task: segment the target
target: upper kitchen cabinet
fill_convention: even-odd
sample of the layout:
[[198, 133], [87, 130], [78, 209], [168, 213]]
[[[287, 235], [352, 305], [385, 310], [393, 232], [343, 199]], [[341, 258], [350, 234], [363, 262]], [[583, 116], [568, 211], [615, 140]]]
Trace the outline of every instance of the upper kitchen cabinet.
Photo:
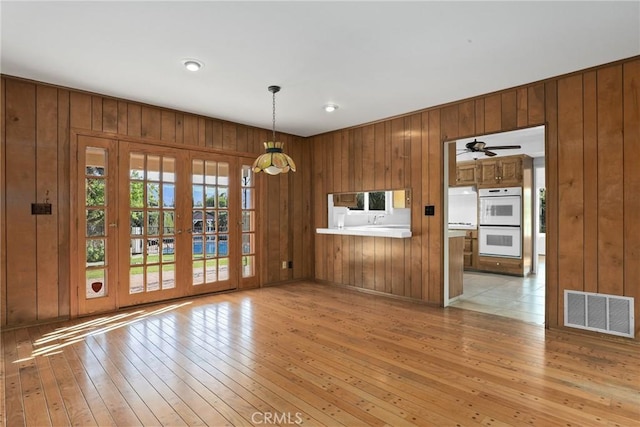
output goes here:
[[456, 165], [456, 173], [455, 182], [450, 184], [452, 186], [471, 186], [476, 185], [477, 181], [477, 168], [476, 161], [471, 161], [467, 162], [461, 162]]
[[523, 182], [524, 171], [532, 169], [532, 160], [530, 156], [523, 155], [500, 157], [478, 160], [478, 170], [477, 183], [479, 187], [502, 187], [521, 186]]

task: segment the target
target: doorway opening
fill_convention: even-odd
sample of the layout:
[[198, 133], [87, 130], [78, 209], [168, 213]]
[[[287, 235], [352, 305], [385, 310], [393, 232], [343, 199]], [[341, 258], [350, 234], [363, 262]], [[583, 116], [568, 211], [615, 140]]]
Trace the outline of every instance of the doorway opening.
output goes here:
[[[543, 326], [545, 317], [545, 200], [545, 126], [530, 128], [445, 142], [444, 217], [444, 234], [445, 272], [444, 305], [518, 319]], [[469, 148], [474, 141], [482, 142], [489, 153]]]

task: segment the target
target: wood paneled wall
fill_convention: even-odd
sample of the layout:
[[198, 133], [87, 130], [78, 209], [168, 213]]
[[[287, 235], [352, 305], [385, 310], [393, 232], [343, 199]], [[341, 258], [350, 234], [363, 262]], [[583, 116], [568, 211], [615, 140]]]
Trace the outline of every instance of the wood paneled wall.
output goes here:
[[[546, 124], [547, 240], [547, 324], [554, 327], [563, 325], [563, 290], [572, 289], [636, 297], [635, 319], [640, 319], [640, 121], [640, 58], [635, 58], [382, 121], [307, 138], [283, 135], [287, 150], [299, 165], [298, 173], [262, 179], [262, 279], [265, 284], [310, 277], [326, 282], [366, 289], [442, 305], [443, 259], [443, 141]], [[0, 217], [2, 324], [20, 324], [69, 315], [69, 193], [69, 137], [71, 129], [102, 132], [147, 140], [204, 147], [238, 155], [259, 153], [268, 131], [222, 121], [3, 76], [0, 88], [2, 115], [2, 143], [0, 177], [2, 191]], [[315, 235], [314, 228], [327, 226], [327, 193], [411, 187], [413, 238], [404, 240], [353, 236]], [[48, 199], [54, 204], [54, 216], [30, 216], [29, 203]], [[436, 216], [424, 217], [424, 205], [436, 205]], [[293, 269], [281, 269], [282, 261], [293, 261]], [[636, 322], [636, 336], [640, 336], [640, 322]]]
[[[612, 64], [418, 112], [405, 116], [312, 137], [314, 228], [327, 225], [327, 193], [404, 188], [412, 188], [412, 238], [404, 240], [353, 236], [315, 235], [315, 276], [317, 280], [387, 293], [439, 305], [443, 303], [443, 141], [546, 124], [547, 246], [547, 324], [554, 327], [563, 325], [563, 291], [569, 289], [635, 297], [635, 319], [640, 318], [640, 185], [640, 59], [636, 57]], [[436, 216], [423, 216], [425, 205], [436, 205]], [[636, 321], [636, 336], [640, 335], [640, 322]]]
[[[1, 203], [0, 216], [1, 268], [0, 275], [2, 325], [14, 325], [70, 316], [69, 240], [70, 226], [69, 198], [70, 140], [71, 129], [77, 132], [96, 132], [160, 144], [167, 143], [202, 148], [239, 156], [254, 156], [263, 151], [262, 143], [269, 135], [269, 131], [233, 123], [14, 78], [3, 75], [0, 89], [2, 100], [2, 148], [0, 162]], [[299, 165], [299, 173], [267, 178], [260, 173], [258, 180], [262, 195], [259, 217], [263, 232], [259, 237], [263, 245], [261, 264], [262, 283], [266, 284], [300, 278], [312, 277], [312, 256], [307, 252], [312, 246], [310, 192], [310, 156], [303, 138], [280, 134], [287, 150]], [[31, 202], [52, 202], [53, 215], [33, 216], [30, 211]], [[293, 269], [281, 269], [281, 262], [293, 261]]]

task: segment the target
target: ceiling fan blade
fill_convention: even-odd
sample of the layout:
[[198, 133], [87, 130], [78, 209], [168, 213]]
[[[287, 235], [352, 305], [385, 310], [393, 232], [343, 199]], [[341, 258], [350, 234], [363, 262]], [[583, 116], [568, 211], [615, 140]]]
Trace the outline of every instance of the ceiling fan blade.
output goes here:
[[519, 145], [507, 145], [503, 146], [488, 146], [484, 148], [486, 149], [490, 149], [494, 150], [499, 149], [519, 149], [522, 147]]
[[484, 151], [483, 151], [486, 156], [492, 157], [497, 155], [497, 154], [492, 152], [485, 149]]

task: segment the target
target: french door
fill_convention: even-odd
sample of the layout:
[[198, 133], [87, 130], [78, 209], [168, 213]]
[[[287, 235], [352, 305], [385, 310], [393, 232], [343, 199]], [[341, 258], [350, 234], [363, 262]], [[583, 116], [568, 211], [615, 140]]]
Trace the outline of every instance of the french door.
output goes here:
[[[85, 294], [78, 293], [78, 313], [84, 314], [185, 296], [257, 285], [256, 268], [256, 209], [254, 176], [249, 166], [236, 157], [197, 151], [91, 137], [78, 136], [78, 187], [86, 187], [85, 194], [78, 197], [77, 206], [79, 225], [78, 245], [86, 250], [78, 257], [83, 259], [83, 270], [77, 274], [85, 278]], [[105, 197], [94, 197], [95, 187], [103, 192]]]

